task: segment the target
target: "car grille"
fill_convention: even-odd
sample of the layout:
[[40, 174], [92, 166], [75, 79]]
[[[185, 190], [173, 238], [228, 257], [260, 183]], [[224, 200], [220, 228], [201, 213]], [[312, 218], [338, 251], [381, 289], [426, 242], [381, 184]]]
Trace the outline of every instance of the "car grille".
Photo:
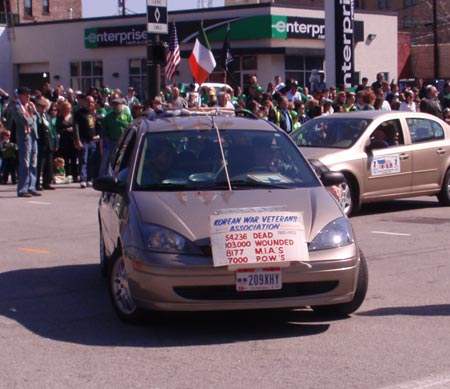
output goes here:
[[240, 292], [236, 291], [235, 285], [218, 286], [184, 287], [175, 287], [174, 290], [180, 297], [197, 300], [236, 300], [259, 299], [282, 298], [315, 295], [329, 292], [338, 286], [338, 281], [325, 281], [323, 282], [289, 283], [283, 285], [282, 289], [278, 290], [254, 291], [248, 291]]

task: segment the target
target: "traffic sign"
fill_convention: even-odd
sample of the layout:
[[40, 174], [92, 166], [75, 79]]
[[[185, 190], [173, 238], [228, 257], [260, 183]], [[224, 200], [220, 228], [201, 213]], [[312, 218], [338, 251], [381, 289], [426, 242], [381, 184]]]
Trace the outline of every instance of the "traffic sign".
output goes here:
[[147, 0], [147, 32], [155, 34], [168, 34], [167, 13], [167, 0]]

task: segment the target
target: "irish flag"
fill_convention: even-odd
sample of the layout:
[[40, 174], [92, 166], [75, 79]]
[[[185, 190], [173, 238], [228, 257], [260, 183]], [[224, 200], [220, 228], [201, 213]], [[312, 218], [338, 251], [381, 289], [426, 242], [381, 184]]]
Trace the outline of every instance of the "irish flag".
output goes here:
[[190, 67], [194, 78], [197, 83], [201, 84], [207, 79], [209, 75], [214, 69], [216, 65], [216, 62], [213, 55], [207, 38], [202, 25], [195, 43], [193, 51], [190, 56], [189, 61]]

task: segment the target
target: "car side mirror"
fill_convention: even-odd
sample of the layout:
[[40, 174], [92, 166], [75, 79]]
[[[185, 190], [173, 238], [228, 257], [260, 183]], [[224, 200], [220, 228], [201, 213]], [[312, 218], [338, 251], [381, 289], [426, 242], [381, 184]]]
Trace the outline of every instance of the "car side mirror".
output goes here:
[[326, 171], [322, 173], [321, 173], [320, 177], [321, 181], [325, 187], [339, 185], [345, 182], [345, 177], [343, 173], [339, 171]]
[[117, 181], [115, 177], [109, 176], [102, 176], [104, 177], [99, 177], [94, 179], [93, 184], [93, 188], [98, 191], [104, 192], [115, 193], [122, 193], [125, 189], [125, 183], [120, 181]]

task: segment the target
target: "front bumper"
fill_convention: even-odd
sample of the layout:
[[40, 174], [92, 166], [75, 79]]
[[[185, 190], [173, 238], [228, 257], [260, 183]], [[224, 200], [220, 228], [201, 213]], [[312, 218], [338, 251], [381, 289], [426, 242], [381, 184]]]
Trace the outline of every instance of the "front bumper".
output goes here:
[[211, 258], [203, 257], [185, 257], [174, 255], [152, 253], [151, 261], [139, 259], [150, 254], [136, 250], [124, 250], [125, 263], [128, 274], [131, 293], [134, 300], [140, 308], [164, 311], [204, 311], [287, 308], [344, 303], [352, 300], [355, 292], [360, 260], [358, 248], [354, 244], [341, 248], [310, 253], [310, 261], [306, 263], [292, 262], [290, 266], [281, 268], [283, 284], [282, 290], [237, 292], [236, 285], [235, 272], [225, 267], [213, 268]]

